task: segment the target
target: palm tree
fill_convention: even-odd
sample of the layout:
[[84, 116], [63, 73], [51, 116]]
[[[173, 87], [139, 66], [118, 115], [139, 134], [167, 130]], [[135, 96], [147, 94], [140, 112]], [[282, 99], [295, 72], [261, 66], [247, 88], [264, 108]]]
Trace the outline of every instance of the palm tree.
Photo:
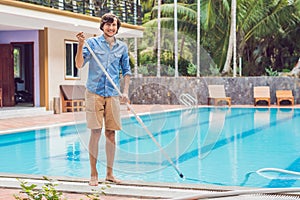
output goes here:
[[222, 73], [224, 74], [230, 72], [231, 68], [231, 61], [233, 56], [233, 75], [235, 78], [236, 74], [236, 0], [232, 0], [231, 3], [231, 19], [230, 30], [228, 46], [227, 54], [225, 64]]
[[201, 19], [202, 26], [201, 35], [201, 41], [202, 45], [210, 54], [213, 58], [217, 66], [223, 66], [225, 62], [228, 49], [233, 50], [233, 48], [228, 47], [229, 43], [230, 33], [230, 2], [226, 0], [221, 1], [207, 0], [202, 0], [201, 5], [201, 14], [202, 12]]
[[[253, 38], [262, 38], [266, 36], [270, 37], [272, 34], [280, 32], [284, 32], [299, 22], [299, 0], [294, 1], [278, 0], [280, 1], [274, 0], [270, 1], [260, 0], [240, 0], [238, 6], [237, 35], [238, 53], [238, 57], [242, 57], [243, 53], [248, 41]], [[228, 73], [231, 68], [229, 64], [224, 66], [223, 73]], [[227, 60], [232, 59], [232, 55], [228, 54]]]
[[[196, 10], [192, 9], [192, 5], [188, 6], [184, 4], [180, 3], [178, 3], [177, 7], [178, 27], [178, 31], [181, 31], [193, 38], [196, 38], [196, 35], [194, 33], [196, 26], [197, 14]], [[174, 11], [175, 9], [174, 4], [162, 4], [160, 8], [161, 12], [161, 22], [162, 27], [172, 30], [174, 29]], [[154, 6], [151, 12], [152, 17], [151, 15], [152, 20], [148, 21], [149, 22], [143, 24], [144, 26], [149, 27], [155, 27], [157, 26], [158, 6]]]
[[[207, 51], [214, 60], [217, 65], [224, 74], [229, 74], [232, 69], [231, 59], [236, 70], [236, 57], [243, 58], [246, 64], [252, 60], [251, 54], [255, 53], [258, 45], [262, 45], [261, 48], [266, 49], [266, 45], [270, 45], [273, 40], [281, 41], [284, 36], [287, 40], [289, 34], [296, 33], [294, 30], [299, 27], [300, 15], [300, 0], [245, 0], [238, 0], [236, 10], [233, 2], [226, 0], [219, 1], [211, 0], [201, 0], [201, 46]], [[188, 5], [179, 3], [177, 8], [178, 12], [178, 31], [185, 33], [181, 40], [184, 41], [186, 36], [196, 39], [197, 35], [195, 30], [197, 30], [197, 4]], [[161, 26], [168, 29], [173, 30], [174, 26], [174, 4], [163, 4], [161, 7]], [[157, 17], [157, 7], [154, 7], [151, 12], [151, 16], [152, 20], [148, 21], [145, 26], [153, 27], [157, 26], [156, 15]], [[231, 31], [235, 27], [229, 28], [236, 18], [236, 31]], [[237, 42], [233, 42], [234, 38], [229, 35], [236, 35]], [[232, 17], [235, 9], [237, 17]], [[292, 36], [289, 40], [293, 43], [292, 38], [298, 39]], [[179, 51], [182, 53], [182, 47]], [[230, 37], [233, 40], [229, 41]], [[230, 54], [229, 50], [233, 51]], [[237, 45], [236, 48], [232, 46]]]
[[184, 47], [184, 43], [187, 35], [195, 39], [194, 29], [195, 31], [196, 25], [197, 13], [192, 9], [183, 4], [175, 2], [175, 4], [164, 4], [160, 6], [161, 14], [161, 19], [159, 16], [159, 10], [158, 6], [154, 7], [151, 12], [152, 16], [152, 20], [151, 20], [144, 24], [145, 27], [158, 27], [159, 23], [161, 23], [161, 27], [164, 27], [165, 29], [174, 30], [174, 37], [173, 48], [174, 52], [175, 70], [175, 77], [178, 77], [178, 38], [178, 31], [185, 32], [181, 38], [181, 42], [180, 55], [181, 57], [183, 52]]

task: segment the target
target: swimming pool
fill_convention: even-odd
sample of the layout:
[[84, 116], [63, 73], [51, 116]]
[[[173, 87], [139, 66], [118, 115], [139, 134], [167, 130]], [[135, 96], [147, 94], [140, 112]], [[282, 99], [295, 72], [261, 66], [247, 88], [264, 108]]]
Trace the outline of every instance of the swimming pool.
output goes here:
[[[230, 186], [265, 187], [300, 187], [299, 177], [276, 172], [252, 173], [263, 168], [278, 168], [287, 170], [300, 171], [300, 145], [299, 141], [300, 137], [299, 109], [281, 108], [246, 108], [202, 107], [150, 114], [141, 116], [142, 120], [153, 134], [162, 147], [185, 177], [184, 179], [180, 178], [174, 169], [150, 138], [136, 121], [134, 117], [122, 119], [123, 131], [119, 131], [117, 138], [118, 144], [115, 161], [115, 175], [119, 178], [125, 180], [138, 180], [154, 182], [168, 182], [223, 185]], [[80, 123], [70, 126], [60, 126], [43, 129], [0, 135], [0, 173], [33, 174], [50, 176], [89, 177], [89, 163], [87, 147], [89, 134], [85, 124]], [[99, 177], [104, 179], [105, 159], [104, 144], [106, 139], [102, 137], [100, 142], [99, 163]]]

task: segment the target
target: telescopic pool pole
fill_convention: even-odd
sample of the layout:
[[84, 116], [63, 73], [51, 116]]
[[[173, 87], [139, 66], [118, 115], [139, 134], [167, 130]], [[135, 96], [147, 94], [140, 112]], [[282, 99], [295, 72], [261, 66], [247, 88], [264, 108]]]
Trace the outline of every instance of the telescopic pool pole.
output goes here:
[[[153, 141], [159, 149], [160, 151], [165, 157], [171, 165], [176, 171], [180, 177], [181, 178], [185, 177], [184, 176], [172, 161], [170, 157], [168, 155], [162, 148], [161, 146], [154, 137], [152, 133], [150, 131], [145, 125], [141, 119], [136, 113], [135, 111], [130, 104], [126, 101], [126, 104], [130, 111], [132, 112], [136, 119], [143, 128]], [[113, 81], [110, 76], [102, 65], [97, 57], [94, 52], [89, 45], [86, 40], [84, 42], [86, 46], [101, 69], [108, 79], [120, 96], [122, 96], [122, 94], [119, 89]]]

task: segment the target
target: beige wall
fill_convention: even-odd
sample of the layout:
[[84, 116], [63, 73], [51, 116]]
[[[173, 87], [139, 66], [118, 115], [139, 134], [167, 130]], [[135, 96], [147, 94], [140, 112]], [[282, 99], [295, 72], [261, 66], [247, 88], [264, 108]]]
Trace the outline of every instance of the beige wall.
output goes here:
[[[85, 85], [87, 77], [87, 66], [80, 70], [80, 79], [76, 80], [65, 79], [65, 40], [70, 40], [77, 41], [75, 35], [77, 34], [74, 32], [69, 32], [53, 29], [49, 29], [48, 36], [48, 58], [49, 92], [49, 109], [53, 111], [53, 97], [60, 97], [59, 85], [65, 84], [66, 85]], [[86, 37], [91, 37], [91, 35], [86, 35]]]

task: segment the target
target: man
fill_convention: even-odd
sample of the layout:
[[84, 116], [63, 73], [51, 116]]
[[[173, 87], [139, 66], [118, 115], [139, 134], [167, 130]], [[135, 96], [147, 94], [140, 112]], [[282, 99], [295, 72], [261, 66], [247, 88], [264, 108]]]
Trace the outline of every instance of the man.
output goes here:
[[[103, 125], [103, 118], [105, 123], [106, 148], [107, 168], [105, 180], [116, 183], [120, 183], [120, 181], [113, 176], [113, 165], [115, 153], [115, 131], [121, 129], [120, 110], [120, 105], [118, 93], [107, 78], [89, 51], [84, 45], [85, 36], [82, 31], [76, 35], [79, 43], [75, 59], [77, 69], [82, 67], [89, 61], [89, 67], [88, 78], [86, 86], [86, 111], [87, 127], [91, 129], [91, 133], [89, 143], [89, 153], [91, 172], [91, 177], [88, 185], [94, 186], [98, 186], [98, 172], [96, 167], [98, 154], [98, 145]], [[113, 14], [107, 13], [101, 18], [100, 27], [104, 34], [98, 37], [93, 37], [86, 40], [93, 51], [116, 85], [119, 87], [119, 84], [120, 68], [125, 81], [123, 94], [122, 95], [122, 101], [128, 101], [128, 91], [131, 73], [129, 63], [128, 48], [126, 44], [115, 38], [121, 25], [120, 20]]]

